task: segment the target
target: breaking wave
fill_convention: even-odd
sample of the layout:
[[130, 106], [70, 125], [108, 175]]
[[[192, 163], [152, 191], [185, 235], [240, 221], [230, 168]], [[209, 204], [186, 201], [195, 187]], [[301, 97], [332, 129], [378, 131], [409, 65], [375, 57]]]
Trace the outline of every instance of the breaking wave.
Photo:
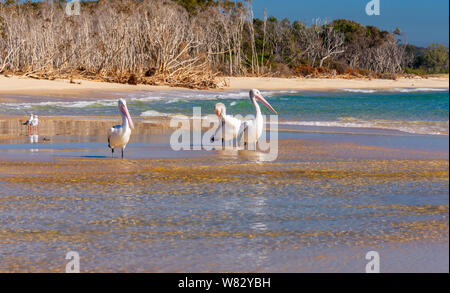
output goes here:
[[391, 92], [396, 93], [394, 92], [403, 93], [424, 92], [442, 92], [449, 91], [449, 89], [441, 88], [394, 88], [390, 89], [343, 89], [341, 90], [345, 92], [356, 93], [372, 93], [387, 92]]
[[321, 127], [332, 127], [355, 128], [366, 128], [379, 129], [394, 130], [408, 133], [417, 134], [440, 135], [449, 135], [449, 121], [406, 121], [384, 120], [365, 120], [354, 118], [340, 118], [336, 121], [287, 121], [279, 122], [280, 125], [314, 126]]

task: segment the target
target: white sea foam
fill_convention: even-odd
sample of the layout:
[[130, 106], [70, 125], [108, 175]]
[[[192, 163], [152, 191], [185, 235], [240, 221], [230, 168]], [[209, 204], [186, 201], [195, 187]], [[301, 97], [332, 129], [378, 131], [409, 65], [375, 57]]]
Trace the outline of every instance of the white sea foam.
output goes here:
[[282, 125], [313, 126], [318, 127], [331, 127], [354, 128], [366, 128], [379, 129], [394, 130], [408, 133], [417, 134], [442, 135], [449, 135], [449, 121], [405, 121], [383, 120], [365, 120], [353, 118], [341, 118], [336, 121], [283, 121], [278, 123]]
[[116, 106], [118, 101], [114, 100], [97, 100], [95, 101], [82, 101], [73, 103], [67, 102], [61, 103], [55, 105], [58, 106], [68, 108], [84, 108], [96, 106], [109, 107]]
[[[246, 90], [222, 91], [224, 92], [204, 91], [172, 90], [174, 91], [142, 92], [130, 93], [127, 98], [130, 103], [137, 102], [154, 102], [161, 101], [167, 104], [183, 101], [188, 102], [194, 100], [233, 100], [248, 99], [248, 91]], [[17, 110], [25, 110], [25, 111], [36, 108], [44, 107], [67, 108], [80, 109], [94, 107], [113, 107], [117, 105], [117, 99], [103, 99], [99, 100], [75, 101], [52, 101], [33, 103], [1, 103], [0, 105], [6, 109]], [[266, 96], [270, 96], [282, 94], [289, 94], [296, 93], [296, 91], [261, 91]], [[237, 105], [234, 100], [230, 106]]]
[[139, 116], [144, 117], [159, 117], [168, 116], [168, 114], [159, 112], [154, 110], [149, 110], [144, 112]]
[[24, 109], [28, 109], [40, 107], [49, 107], [72, 108], [85, 108], [95, 106], [101, 106], [105, 107], [118, 105], [116, 100], [96, 100], [94, 101], [86, 101], [66, 102], [62, 102], [58, 101], [54, 102], [50, 102], [28, 103], [2, 103], [1, 105], [6, 108], [19, 110]]
[[440, 88], [394, 88], [387, 91], [394, 92], [410, 93], [413, 92], [443, 92], [448, 91], [448, 89]]
[[[232, 99], [230, 100], [249, 99], [249, 94], [248, 90], [243, 90], [223, 91], [219, 92], [213, 91], [199, 91], [177, 90], [171, 90], [173, 91], [138, 93], [132, 94], [131, 101], [138, 101], [142, 102], [163, 100], [167, 103], [172, 103], [180, 101], [201, 100], [217, 100]], [[263, 95], [268, 96], [272, 96], [282, 94], [293, 94], [299, 91], [261, 91]]]
[[133, 97], [129, 98], [130, 101], [137, 102], [149, 102], [162, 100], [167, 99], [167, 97], [161, 96], [147, 96], [143, 97]]
[[178, 102], [185, 102], [187, 101], [180, 98], [174, 98], [172, 99], [171, 99], [167, 101], [166, 100], [166, 104], [170, 104]]
[[391, 89], [343, 89], [341, 90], [345, 92], [356, 93], [369, 93], [388, 92], [410, 93], [417, 92], [442, 92], [449, 91], [449, 89], [447, 88], [393, 88]]
[[344, 92], [359, 93], [374, 93], [378, 91], [379, 90], [371, 89], [343, 89]]

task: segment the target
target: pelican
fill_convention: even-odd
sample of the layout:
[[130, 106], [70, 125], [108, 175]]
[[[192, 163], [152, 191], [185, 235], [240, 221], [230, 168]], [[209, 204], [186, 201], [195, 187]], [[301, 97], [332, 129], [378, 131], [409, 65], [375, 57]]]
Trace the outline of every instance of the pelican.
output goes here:
[[278, 113], [275, 110], [265, 99], [262, 95], [258, 89], [252, 89], [249, 93], [249, 97], [255, 108], [256, 114], [256, 118], [242, 122], [238, 133], [237, 140], [238, 144], [246, 146], [257, 142], [261, 136], [263, 131], [264, 123], [260, 108], [258, 102], [259, 101], [265, 105], [269, 109], [276, 114]]
[[222, 103], [217, 103], [215, 106], [215, 112], [219, 119], [220, 125], [211, 139], [211, 142], [222, 141], [222, 146], [225, 146], [225, 141], [229, 141], [234, 139], [237, 135], [241, 125], [241, 120], [238, 119], [226, 114], [226, 106]]
[[28, 130], [28, 134], [32, 133], [31, 132], [31, 124], [33, 120], [34, 116], [35, 115], [31, 114], [29, 119], [24, 123], [23, 124], [23, 125], [27, 125]]
[[134, 125], [129, 113], [126, 103], [125, 99], [119, 99], [118, 104], [119, 113], [121, 114], [122, 118], [122, 124], [114, 126], [108, 131], [108, 147], [111, 148], [112, 156], [114, 156], [114, 148], [121, 148], [122, 152], [122, 159], [124, 155], [124, 151], [129, 141], [131, 133], [131, 129], [134, 129]]

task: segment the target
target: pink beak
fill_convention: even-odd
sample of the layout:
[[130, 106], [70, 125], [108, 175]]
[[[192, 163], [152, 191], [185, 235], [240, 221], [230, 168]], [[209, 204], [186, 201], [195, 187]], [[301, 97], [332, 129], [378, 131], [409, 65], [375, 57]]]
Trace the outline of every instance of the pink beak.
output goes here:
[[125, 115], [130, 125], [131, 129], [134, 129], [134, 125], [128, 110], [126, 106], [124, 105], [122, 105], [121, 108], [122, 113]]
[[255, 98], [265, 105], [268, 108], [273, 112], [276, 114], [277, 114], [276, 110], [264, 99], [265, 98], [260, 95], [255, 95]]

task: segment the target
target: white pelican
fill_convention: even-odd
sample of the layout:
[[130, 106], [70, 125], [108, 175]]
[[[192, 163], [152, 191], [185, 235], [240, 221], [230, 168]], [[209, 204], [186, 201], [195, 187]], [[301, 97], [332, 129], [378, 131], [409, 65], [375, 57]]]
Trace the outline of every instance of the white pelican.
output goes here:
[[260, 91], [256, 89], [252, 89], [249, 93], [250, 99], [255, 107], [256, 115], [254, 119], [243, 121], [239, 130], [237, 141], [240, 146], [243, 144], [246, 146], [257, 142], [261, 136], [263, 131], [264, 123], [260, 108], [257, 101], [261, 102], [274, 113], [277, 114], [274, 108], [265, 100]]
[[123, 157], [125, 148], [129, 141], [131, 133], [131, 129], [134, 129], [134, 125], [129, 113], [126, 103], [125, 99], [119, 99], [118, 104], [118, 108], [120, 113], [122, 117], [122, 125], [117, 125], [111, 128], [108, 132], [108, 147], [111, 148], [112, 156], [114, 155], [114, 148], [121, 148], [122, 152], [122, 159]]
[[214, 135], [211, 139], [211, 142], [218, 141], [222, 141], [222, 146], [225, 146], [225, 141], [229, 141], [234, 139], [237, 135], [241, 125], [241, 120], [238, 119], [226, 114], [226, 106], [222, 103], [217, 103], [215, 106], [215, 112], [219, 119], [220, 124]]
[[27, 125], [28, 130], [28, 134], [32, 133], [31, 132], [31, 124], [33, 120], [34, 116], [35, 115], [31, 114], [29, 119], [24, 123], [23, 124], [23, 125]]

